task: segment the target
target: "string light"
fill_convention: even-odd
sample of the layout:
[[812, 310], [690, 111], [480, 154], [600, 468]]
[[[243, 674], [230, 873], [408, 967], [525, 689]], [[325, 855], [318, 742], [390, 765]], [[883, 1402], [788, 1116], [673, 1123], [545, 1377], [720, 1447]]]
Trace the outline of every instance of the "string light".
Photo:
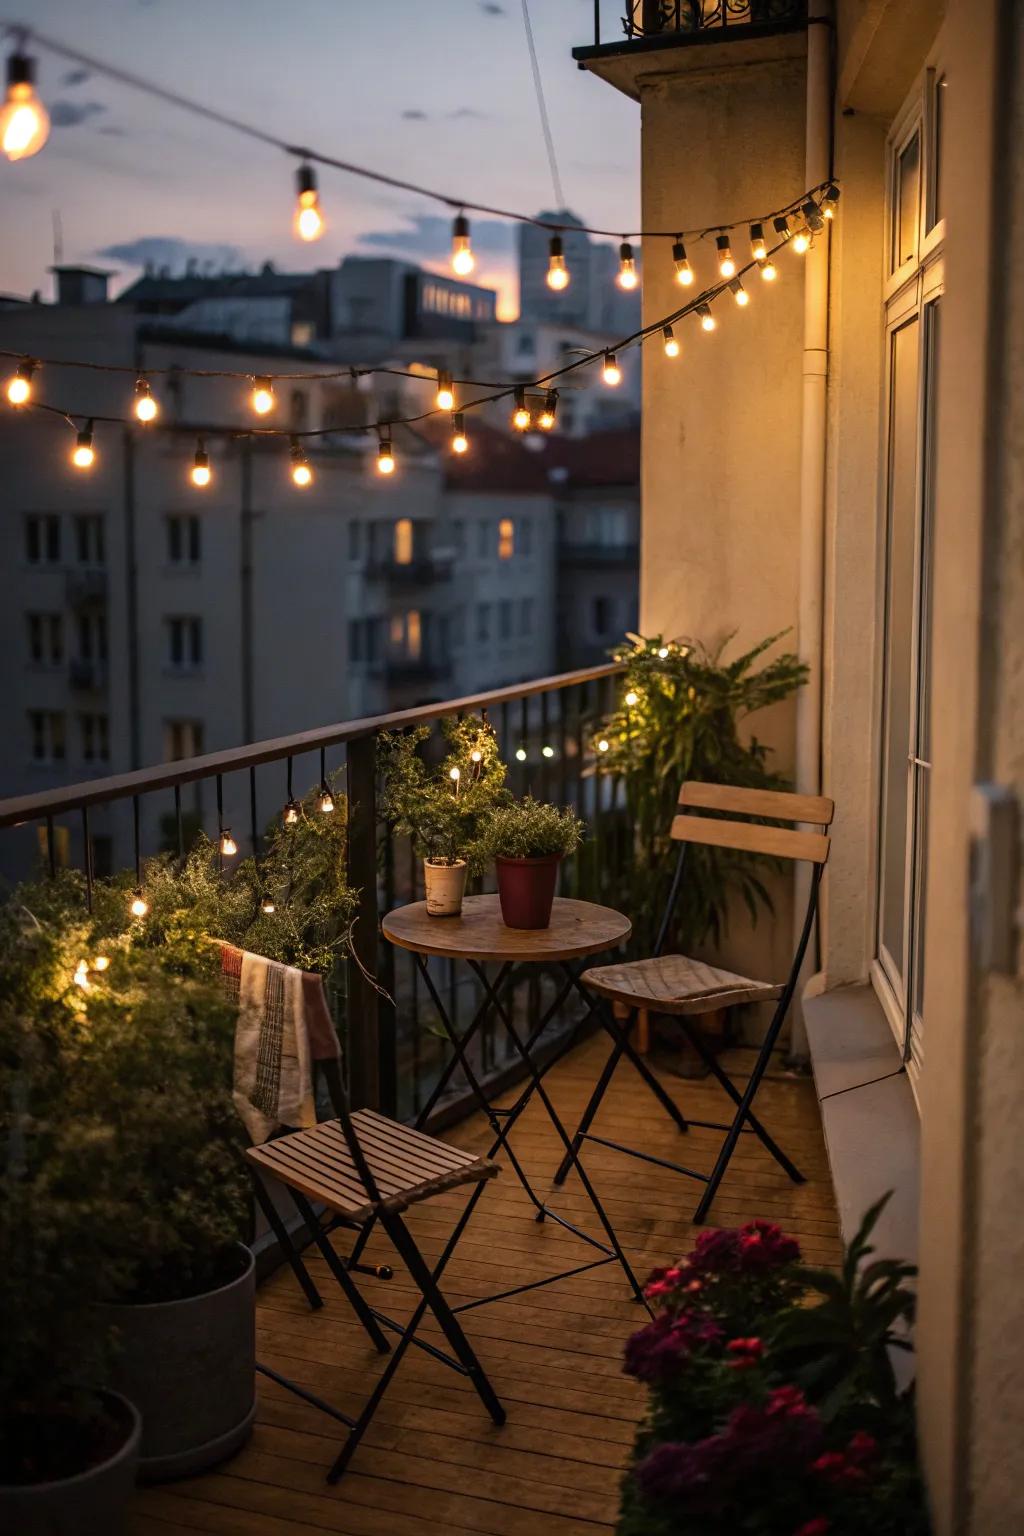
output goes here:
[[297, 193], [297, 201], [294, 222], [294, 229], [297, 236], [304, 241], [311, 242], [321, 238], [325, 229], [325, 223], [321, 213], [315, 172], [311, 164], [304, 161], [299, 167], [296, 175]]
[[675, 279], [681, 286], [690, 287], [694, 281], [694, 274], [688, 259], [684, 243], [680, 238], [673, 243], [672, 253], [675, 270]]
[[394, 472], [396, 465], [393, 448], [390, 436], [382, 436], [378, 446], [377, 468], [379, 475], [390, 475]]
[[35, 60], [20, 52], [14, 52], [7, 60], [5, 100], [0, 112], [0, 145], [8, 160], [15, 161], [35, 155], [46, 144], [50, 129], [50, 118], [35, 90]]
[[605, 738], [601, 738], [597, 743], [597, 748], [600, 753], [606, 753], [610, 748], [610, 742]]
[[312, 469], [298, 439], [293, 437], [290, 444], [291, 476], [294, 484], [300, 488], [309, 487], [313, 482], [314, 477]]
[[257, 415], [263, 416], [268, 414], [273, 410], [275, 403], [275, 396], [270, 376], [260, 376], [253, 379], [253, 386], [250, 396], [250, 403], [253, 410]]
[[109, 968], [110, 962], [109, 957], [103, 955], [99, 955], [94, 958], [90, 966], [91, 970], [102, 973]]
[[219, 849], [221, 855], [228, 857], [235, 856], [238, 851], [236, 842], [233, 837], [229, 828], [222, 828], [220, 835]]
[[276, 908], [275, 904], [272, 898], [269, 894], [264, 894], [260, 904], [261, 912], [266, 915], [271, 915], [275, 912]]
[[437, 377], [437, 389], [435, 399], [435, 404], [439, 410], [450, 411], [455, 407], [455, 396], [452, 377], [449, 372], [439, 370]]
[[792, 249], [799, 254], [805, 254], [809, 248], [811, 243], [810, 232], [805, 228], [798, 231], [794, 236], [792, 240]]
[[724, 279], [732, 278], [736, 270], [736, 264], [731, 251], [729, 236], [722, 234], [715, 238], [718, 251], [718, 266], [720, 275]]
[[527, 752], [524, 747], [520, 746], [514, 754], [518, 762], [525, 762], [527, 759]]
[[474, 764], [478, 764], [482, 762], [482, 752], [478, 749], [474, 749], [470, 754], [470, 759]]
[[639, 701], [639, 694], [634, 690], [629, 690], [624, 697], [624, 701], [627, 707], [634, 707]]
[[537, 418], [537, 425], [542, 431], [549, 432], [553, 429], [556, 423], [557, 404], [558, 398], [556, 391], [551, 390], [546, 393], [542, 408]]
[[282, 815], [283, 824], [286, 826], [293, 826], [297, 824], [300, 818], [300, 808], [297, 801], [293, 799], [289, 799], [284, 808]]
[[474, 269], [476, 264], [474, 255], [471, 247], [469, 221], [463, 212], [454, 219], [453, 225], [451, 265], [455, 273], [460, 276], [468, 276]]
[[514, 392], [514, 406], [511, 421], [512, 426], [516, 431], [525, 432], [532, 425], [532, 416], [526, 401], [526, 392], [524, 386], [516, 386]]
[[464, 428], [463, 412], [454, 412], [452, 416], [452, 434], [450, 446], [454, 454], [463, 455], [469, 450], [469, 441]]
[[617, 387], [621, 382], [622, 374], [614, 353], [610, 351], [605, 351], [602, 369], [602, 378], [604, 383], [610, 387]]
[[746, 307], [749, 303], [749, 295], [740, 280], [737, 278], [730, 283], [729, 287], [739, 307]]
[[762, 223], [756, 222], [750, 225], [750, 239], [752, 256], [757, 261], [764, 261], [767, 256], [767, 248]]
[[777, 277], [777, 268], [770, 257], [758, 263], [759, 268], [762, 279], [769, 282], [775, 281]]
[[152, 422], [158, 414], [158, 404], [152, 394], [149, 383], [144, 377], [140, 377], [137, 381], [135, 388], [134, 412], [137, 419], [144, 424]]
[[449, 771], [449, 777], [456, 785], [459, 783], [461, 776], [461, 769], [457, 766], [453, 766]]
[[553, 235], [550, 241], [549, 248], [549, 260], [546, 278], [547, 284], [553, 291], [562, 291], [569, 285], [570, 275], [566, 266], [562, 238], [558, 235]]
[[669, 655], [669, 651], [668, 647], [663, 646], [657, 649], [657, 656], [664, 661]]
[[142, 888], [138, 887], [130, 904], [130, 912], [133, 917], [138, 918], [142, 918], [146, 916], [149, 909], [148, 904], [143, 895]]
[[620, 258], [619, 271], [616, 278], [617, 285], [623, 290], [632, 291], [637, 287], [638, 279], [635, 260], [631, 244], [625, 240], [620, 244], [619, 253]]
[[717, 326], [717, 321], [711, 310], [710, 306], [706, 302], [697, 306], [696, 313], [700, 319], [701, 326], [704, 331], [709, 333], [714, 331]]
[[552, 759], [555, 755], [555, 750], [553, 746], [549, 745], [544, 745], [541, 750], [543, 758]]
[[30, 399], [32, 394], [32, 380], [36, 365], [29, 359], [24, 359], [19, 365], [15, 373], [7, 383], [7, 397], [10, 404], [14, 406], [20, 406], [27, 403]]
[[792, 233], [787, 216], [782, 215], [774, 218], [773, 222], [773, 226], [776, 232], [782, 239], [787, 241], [791, 239]]
[[335, 808], [335, 803], [327, 782], [322, 780], [318, 798], [318, 805], [319, 811], [323, 814], [331, 814]]
[[71, 459], [73, 466], [79, 469], [90, 469], [95, 462], [95, 453], [93, 443], [93, 424], [91, 420], [77, 433], [76, 444], [72, 452]]
[[824, 227], [824, 219], [821, 211], [813, 199], [806, 199], [801, 206], [801, 211], [811, 231], [816, 233], [821, 231]]
[[663, 328], [664, 348], [665, 356], [669, 358], [675, 358], [679, 356], [681, 349], [679, 341], [674, 335], [673, 329], [671, 325], [667, 325]]
[[212, 475], [208, 453], [206, 451], [203, 439], [198, 439], [190, 476], [193, 485], [199, 488], [205, 488], [211, 483]]
[[835, 215], [840, 195], [839, 188], [834, 184], [830, 184], [823, 194], [821, 212], [826, 219], [832, 219]]

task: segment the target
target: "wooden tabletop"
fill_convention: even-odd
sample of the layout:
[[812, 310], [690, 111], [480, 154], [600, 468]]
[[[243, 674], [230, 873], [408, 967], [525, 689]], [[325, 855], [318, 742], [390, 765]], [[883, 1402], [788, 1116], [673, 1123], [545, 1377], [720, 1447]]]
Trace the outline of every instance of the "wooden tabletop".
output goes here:
[[631, 934], [631, 921], [618, 911], [584, 901], [555, 897], [550, 927], [536, 930], [512, 929], [503, 923], [497, 894], [465, 897], [460, 917], [435, 917], [427, 914], [425, 901], [399, 907], [386, 915], [381, 926], [385, 937], [395, 945], [418, 953], [484, 962], [567, 960], [605, 951], [625, 942]]

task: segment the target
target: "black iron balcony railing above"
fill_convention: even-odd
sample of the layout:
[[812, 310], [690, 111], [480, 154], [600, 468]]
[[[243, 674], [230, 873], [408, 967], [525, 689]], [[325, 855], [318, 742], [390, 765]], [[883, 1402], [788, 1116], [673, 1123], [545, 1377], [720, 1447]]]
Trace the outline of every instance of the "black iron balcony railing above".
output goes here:
[[[602, 34], [602, 0], [594, 0], [594, 44], [572, 50], [574, 57], [581, 62], [595, 56], [595, 51], [606, 53], [622, 52], [629, 48], [655, 48], [716, 41], [801, 28], [807, 23], [807, 0], [626, 0], [625, 15], [618, 14], [621, 32], [610, 24], [607, 37]], [[606, 4], [606, 12], [615, 9]]]
[[454, 563], [451, 557], [440, 555], [419, 556], [409, 561], [399, 561], [391, 557], [369, 561], [364, 569], [367, 580], [385, 582], [393, 586], [406, 587], [421, 586], [450, 581]]
[[[369, 717], [0, 802], [0, 861], [8, 875], [27, 875], [39, 858], [52, 876], [64, 860], [82, 868], [91, 906], [98, 844], [104, 841], [104, 862], [126, 865], [133, 843], [136, 859], [162, 851], [183, 860], [199, 825], [216, 834], [213, 805], [225, 805], [240, 852], [261, 853], [262, 827], [280, 811], [294, 772], [296, 790], [311, 788], [327, 774], [343, 768], [347, 797], [347, 875], [358, 901], [352, 948], [336, 997], [350, 1086], [354, 1100], [406, 1118], [420, 1109], [446, 1062], [446, 1047], [411, 956], [378, 941], [380, 914], [422, 895], [422, 868], [408, 841], [399, 841], [377, 817], [377, 735], [483, 711], [498, 734], [511, 789], [575, 807], [590, 825], [584, 848], [562, 868], [562, 893], [615, 903], [628, 850], [619, 783], [591, 748], [593, 733], [611, 706], [615, 679], [625, 668], [611, 663], [470, 696]], [[494, 1022], [484, 1030], [476, 1070], [494, 1080], [515, 1073], [515, 1054], [503, 1028]], [[481, 1000], [453, 962], [438, 962], [437, 985], [455, 1022], [476, 1012]], [[439, 1106], [445, 1119], [467, 1112], [473, 1099], [463, 1084]], [[533, 968], [518, 984], [520, 1004], [527, 988], [555, 986]], [[248, 819], [249, 850], [242, 828]]]

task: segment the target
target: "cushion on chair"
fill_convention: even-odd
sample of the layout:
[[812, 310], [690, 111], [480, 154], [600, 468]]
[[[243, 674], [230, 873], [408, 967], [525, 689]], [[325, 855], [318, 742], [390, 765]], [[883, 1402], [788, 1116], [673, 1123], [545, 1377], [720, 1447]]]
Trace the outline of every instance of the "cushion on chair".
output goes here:
[[[351, 1115], [352, 1125], [387, 1210], [400, 1211], [418, 1201], [462, 1185], [497, 1175], [499, 1165], [368, 1110], [360, 1110]], [[259, 1169], [355, 1222], [367, 1221], [375, 1210], [356, 1171], [338, 1120], [331, 1120], [248, 1149], [247, 1156]]]
[[783, 991], [782, 986], [754, 980], [682, 955], [666, 955], [658, 957], [592, 968], [582, 973], [581, 982], [593, 990], [630, 1006], [664, 1013], [699, 1014], [735, 1004], [776, 999]]

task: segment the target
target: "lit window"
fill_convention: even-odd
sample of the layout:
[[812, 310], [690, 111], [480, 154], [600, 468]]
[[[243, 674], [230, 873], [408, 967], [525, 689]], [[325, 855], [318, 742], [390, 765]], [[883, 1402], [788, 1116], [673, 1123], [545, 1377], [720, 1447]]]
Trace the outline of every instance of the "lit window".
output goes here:
[[498, 528], [498, 559], [506, 560], [513, 557], [515, 540], [514, 533], [514, 523], [512, 519], [504, 518], [499, 521]]
[[393, 557], [395, 563], [399, 565], [408, 565], [413, 562], [414, 548], [414, 529], [412, 519], [404, 518], [397, 521], [394, 526]]
[[175, 761], [203, 754], [203, 725], [201, 721], [184, 719], [182, 720], [165, 720], [164, 725], [164, 761]]
[[421, 616], [418, 610], [411, 610], [406, 615], [406, 648], [408, 657], [412, 660], [418, 660], [422, 652], [422, 633]]

